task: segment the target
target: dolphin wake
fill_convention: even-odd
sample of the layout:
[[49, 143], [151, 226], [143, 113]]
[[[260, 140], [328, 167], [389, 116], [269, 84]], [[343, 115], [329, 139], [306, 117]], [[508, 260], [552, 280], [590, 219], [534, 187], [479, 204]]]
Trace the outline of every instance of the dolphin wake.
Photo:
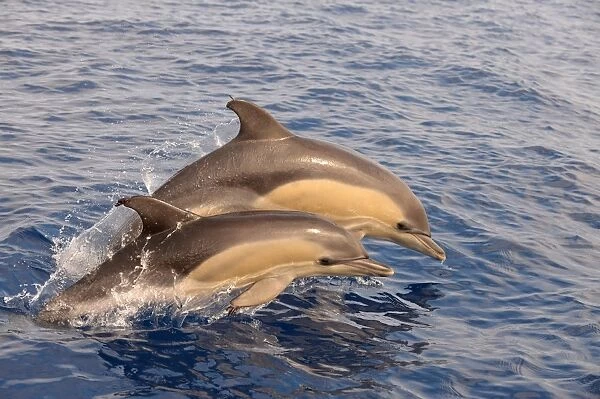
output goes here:
[[[45, 283], [36, 286], [36, 292], [23, 291], [15, 295], [2, 298], [3, 303], [23, 312], [36, 314], [46, 302], [93, 270], [139, 233], [140, 225], [134, 212], [122, 207], [111, 207], [105, 215], [92, 226], [82, 231], [76, 236], [66, 236], [62, 228], [59, 236], [53, 238], [53, 259], [57, 266]], [[139, 292], [128, 295], [115, 292], [116, 307], [105, 314], [73, 319], [71, 324], [76, 327], [94, 326], [115, 327], [127, 327], [144, 320], [151, 320], [177, 324], [182, 323], [190, 313], [203, 314], [202, 321], [211, 322], [225, 315], [226, 302], [231, 290], [226, 289], [209, 299], [193, 301], [189, 299], [178, 302], [175, 298], [164, 295], [149, 303]], [[169, 178], [173, 171], [165, 169], [164, 162], [168, 158], [170, 168], [180, 167], [221, 146], [235, 135], [238, 123], [237, 118], [233, 118], [229, 121], [217, 124], [212, 130], [199, 133], [192, 140], [184, 138], [179, 141], [166, 141], [160, 144], [141, 161], [140, 173], [148, 195]], [[70, 213], [65, 219], [65, 223], [71, 217]], [[72, 212], [80, 212], [78, 208]], [[136, 228], [131, 231], [132, 224]]]

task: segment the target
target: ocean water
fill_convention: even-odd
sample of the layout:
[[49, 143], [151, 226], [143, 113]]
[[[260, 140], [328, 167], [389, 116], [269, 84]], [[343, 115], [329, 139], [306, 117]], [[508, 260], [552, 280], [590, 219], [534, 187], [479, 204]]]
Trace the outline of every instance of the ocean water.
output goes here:
[[[301, 2], [19, 1], [7, 0], [0, 11], [0, 387], [2, 398], [126, 397], [373, 398], [600, 398], [600, 7], [596, 1], [477, 1]], [[405, 179], [427, 208], [434, 237], [447, 250], [445, 264], [393, 245], [370, 240], [364, 243], [375, 258], [394, 266], [395, 276], [383, 279], [309, 279], [296, 282], [269, 305], [229, 318], [215, 310], [182, 313], [166, 309], [151, 309], [80, 327], [56, 328], [36, 324], [33, 318], [41, 303], [106, 256], [103, 245], [112, 224], [123, 219], [111, 206], [121, 196], [151, 192], [177, 170], [227, 141], [238, 131], [237, 118], [225, 106], [229, 95], [253, 101], [269, 109], [282, 123], [299, 135], [335, 142], [363, 153]]]

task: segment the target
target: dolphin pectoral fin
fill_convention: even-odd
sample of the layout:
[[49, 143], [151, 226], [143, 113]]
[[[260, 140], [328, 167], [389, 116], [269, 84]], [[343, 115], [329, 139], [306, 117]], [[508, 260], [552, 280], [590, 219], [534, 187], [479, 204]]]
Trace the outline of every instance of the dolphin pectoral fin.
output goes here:
[[366, 230], [369, 225], [372, 224], [372, 220], [367, 218], [363, 218], [357, 217], [359, 218], [354, 218], [344, 219], [336, 221], [336, 225], [337, 224], [343, 227], [355, 236], [359, 240], [363, 238], [366, 234]]
[[136, 211], [142, 221], [143, 227], [142, 231], [139, 235], [144, 236], [152, 235], [176, 227], [178, 223], [182, 223], [194, 220], [200, 218], [200, 216], [188, 211], [176, 207], [155, 198], [148, 196], [135, 196], [121, 199], [114, 206], [122, 205]]
[[231, 304], [229, 308], [229, 314], [233, 314], [239, 307], [248, 307], [257, 306], [268, 302], [276, 298], [292, 281], [294, 277], [285, 275], [283, 276], [271, 277], [260, 280], [255, 283], [247, 290], [231, 301]]

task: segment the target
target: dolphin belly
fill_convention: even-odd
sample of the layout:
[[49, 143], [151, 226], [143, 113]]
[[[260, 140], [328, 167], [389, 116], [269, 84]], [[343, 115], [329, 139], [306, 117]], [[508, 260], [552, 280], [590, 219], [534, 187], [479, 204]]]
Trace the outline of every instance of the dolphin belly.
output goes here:
[[244, 243], [229, 248], [215, 255], [193, 268], [189, 274], [179, 282], [176, 289], [184, 295], [196, 295], [203, 292], [216, 290], [225, 286], [240, 288], [262, 279], [284, 275], [289, 275], [292, 279], [298, 276], [310, 275], [311, 268], [306, 266], [316, 255], [325, 251], [323, 246], [314, 241], [310, 241], [299, 239], [282, 238], [278, 239]]
[[355, 185], [331, 179], [323, 178], [319, 179], [306, 179], [291, 181], [277, 187], [254, 200], [253, 206], [260, 209], [269, 209], [273, 207], [282, 207], [301, 210], [307, 212], [324, 215], [334, 220], [343, 220], [362, 215], [369, 215], [376, 219], [394, 222], [402, 212], [390, 197], [384, 193], [375, 189]]

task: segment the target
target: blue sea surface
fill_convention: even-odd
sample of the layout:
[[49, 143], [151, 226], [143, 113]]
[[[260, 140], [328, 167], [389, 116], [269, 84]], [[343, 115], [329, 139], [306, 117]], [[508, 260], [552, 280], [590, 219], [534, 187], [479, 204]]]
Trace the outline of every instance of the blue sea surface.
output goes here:
[[[0, 392], [1, 398], [134, 397], [189, 398], [587, 398], [600, 397], [600, 8], [597, 1], [474, 1], [280, 2], [106, 1], [7, 1], [2, 2], [0, 16]], [[157, 308], [129, 314], [124, 309], [109, 321], [69, 328], [38, 325], [33, 318], [41, 303], [102, 260], [109, 227], [124, 217], [111, 207], [119, 197], [153, 191], [177, 170], [224, 143], [238, 132], [237, 117], [224, 107], [230, 95], [260, 103], [297, 135], [334, 142], [356, 150], [402, 177], [426, 206], [434, 238], [448, 251], [444, 264], [383, 241], [364, 241], [373, 257], [394, 266], [396, 274], [389, 278], [322, 278], [297, 281], [269, 305], [231, 317], [215, 311], [181, 313]]]

